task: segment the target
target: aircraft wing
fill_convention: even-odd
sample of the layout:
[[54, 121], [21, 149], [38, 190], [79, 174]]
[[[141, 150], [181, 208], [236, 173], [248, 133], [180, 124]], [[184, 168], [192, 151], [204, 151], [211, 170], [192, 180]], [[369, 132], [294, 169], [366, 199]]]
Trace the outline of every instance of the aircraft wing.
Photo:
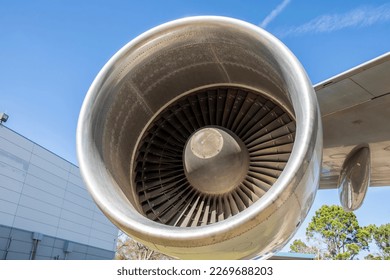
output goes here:
[[324, 144], [322, 171], [320, 183], [320, 189], [337, 188], [339, 175], [344, 161], [349, 152], [356, 146], [363, 143], [368, 143], [371, 151], [371, 181], [370, 186], [390, 186], [390, 181], [390, 52], [379, 57], [320, 83], [315, 86], [323, 122]]

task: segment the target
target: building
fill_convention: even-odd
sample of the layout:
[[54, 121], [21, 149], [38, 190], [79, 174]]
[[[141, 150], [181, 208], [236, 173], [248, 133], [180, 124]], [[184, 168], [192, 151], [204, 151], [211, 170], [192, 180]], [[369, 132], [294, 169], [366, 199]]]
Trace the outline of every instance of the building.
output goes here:
[[316, 255], [314, 254], [299, 253], [287, 252], [281, 252], [277, 253], [270, 258], [272, 260], [312, 260], [316, 259]]
[[114, 259], [118, 230], [104, 215], [97, 207], [88, 193], [81, 178], [78, 167], [4, 126], [0, 124], [0, 259]]

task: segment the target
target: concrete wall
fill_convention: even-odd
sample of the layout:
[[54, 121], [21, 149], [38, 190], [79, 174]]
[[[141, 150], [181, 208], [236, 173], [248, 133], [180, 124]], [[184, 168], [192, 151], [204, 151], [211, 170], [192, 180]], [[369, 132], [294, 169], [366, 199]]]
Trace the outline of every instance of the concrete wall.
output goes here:
[[31, 232], [38, 232], [56, 239], [61, 239], [114, 252], [118, 230], [103, 214], [96, 206], [88, 193], [80, 176], [78, 167], [65, 160], [0, 124], [0, 224], [13, 229], [19, 229]]

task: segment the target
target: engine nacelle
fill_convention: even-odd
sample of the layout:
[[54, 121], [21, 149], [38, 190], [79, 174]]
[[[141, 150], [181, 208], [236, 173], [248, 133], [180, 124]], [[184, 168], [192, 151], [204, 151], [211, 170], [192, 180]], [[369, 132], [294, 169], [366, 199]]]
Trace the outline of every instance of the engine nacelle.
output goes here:
[[77, 146], [80, 169], [86, 184], [96, 203], [109, 219], [123, 231], [151, 248], [177, 258], [188, 259], [240, 259], [258, 256], [266, 258], [282, 248], [294, 234], [310, 209], [318, 187], [322, 153], [322, 137], [321, 120], [314, 90], [303, 68], [294, 56], [279, 40], [260, 28], [236, 19], [206, 16], [186, 18], [170, 22], [154, 28], [131, 41], [113, 56], [100, 72], [88, 91], [80, 115], [77, 134]]

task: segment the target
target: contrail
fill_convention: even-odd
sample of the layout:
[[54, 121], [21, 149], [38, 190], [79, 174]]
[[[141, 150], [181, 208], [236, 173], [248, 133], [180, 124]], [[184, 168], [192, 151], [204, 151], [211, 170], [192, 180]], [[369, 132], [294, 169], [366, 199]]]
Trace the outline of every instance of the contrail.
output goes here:
[[376, 7], [368, 6], [360, 7], [345, 13], [341, 14], [326, 14], [318, 17], [302, 25], [290, 28], [280, 34], [283, 36], [294, 35], [299, 35], [309, 33], [328, 33], [334, 31], [339, 30], [350, 27], [359, 27], [370, 26], [377, 23], [383, 22], [390, 21], [390, 4], [386, 4]]
[[265, 19], [261, 22], [259, 26], [263, 28], [266, 28], [268, 24], [276, 18], [286, 7], [290, 2], [292, 0], [283, 0], [283, 2], [276, 7], [271, 13], [267, 15]]

